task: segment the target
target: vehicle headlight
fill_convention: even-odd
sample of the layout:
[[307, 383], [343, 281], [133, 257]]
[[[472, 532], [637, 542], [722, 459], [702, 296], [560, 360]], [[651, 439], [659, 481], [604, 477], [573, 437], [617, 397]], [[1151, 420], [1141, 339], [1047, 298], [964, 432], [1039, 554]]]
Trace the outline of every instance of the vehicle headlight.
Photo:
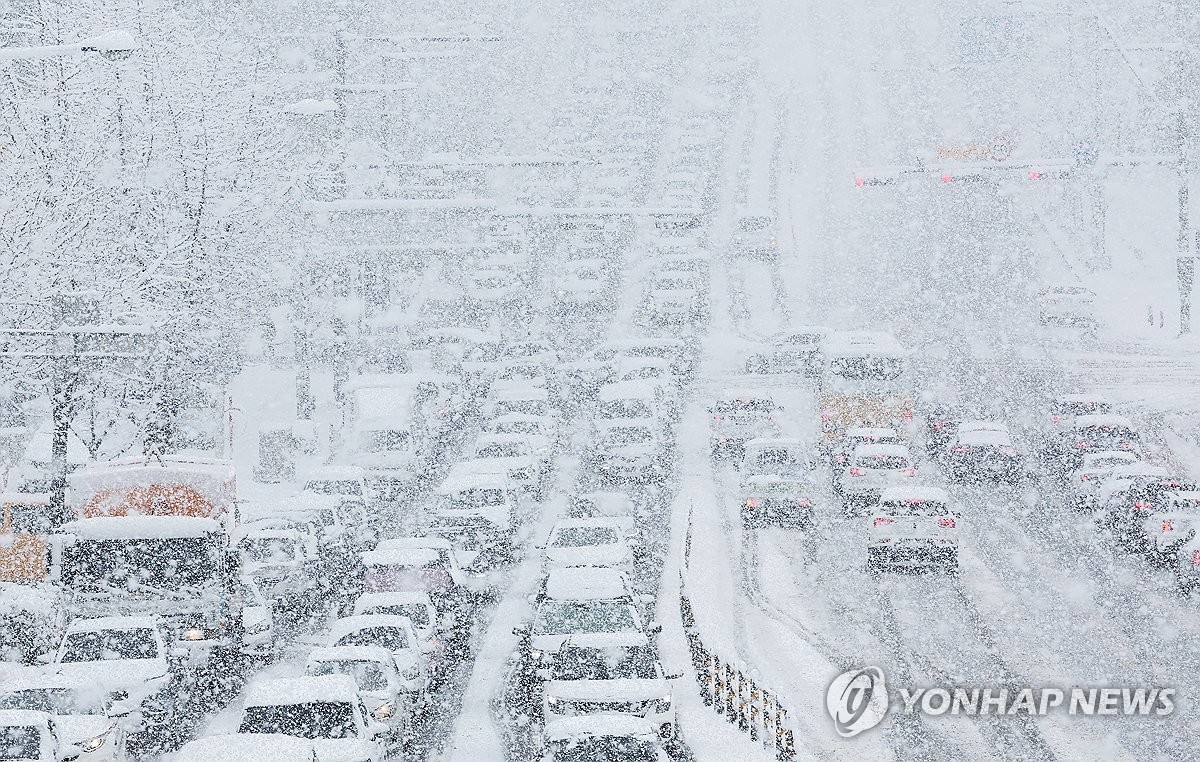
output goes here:
[[394, 707], [392, 703], [388, 702], [381, 705], [374, 710], [373, 714], [377, 720], [386, 720], [394, 714]]
[[544, 653], [542, 650], [536, 649], [532, 649], [530, 652], [530, 659], [536, 663], [540, 663], [543, 659]]
[[553, 712], [560, 712], [566, 710], [566, 703], [561, 698], [553, 696], [549, 696], [546, 701], [548, 709], [549, 709]]
[[90, 738], [83, 742], [80, 746], [85, 752], [92, 752], [97, 750], [104, 746], [107, 740], [107, 732], [101, 735]]
[[183, 632], [181, 639], [187, 641], [197, 641], [206, 640], [207, 634], [204, 629], [196, 627], [192, 627]]

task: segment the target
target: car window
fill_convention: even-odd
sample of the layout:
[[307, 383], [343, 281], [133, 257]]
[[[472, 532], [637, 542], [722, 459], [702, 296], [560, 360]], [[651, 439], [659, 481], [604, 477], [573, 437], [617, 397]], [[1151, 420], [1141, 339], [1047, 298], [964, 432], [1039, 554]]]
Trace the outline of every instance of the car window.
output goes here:
[[0, 694], [0, 710], [24, 710], [45, 712], [56, 715], [65, 716], [91, 714], [106, 714], [109, 706], [108, 695], [105, 691], [99, 688], [92, 690], [65, 688], [32, 688]]
[[614, 528], [605, 526], [597, 527], [587, 526], [585, 527], [564, 527], [556, 531], [555, 536], [551, 544], [552, 547], [561, 548], [614, 544], [619, 541], [619, 537]]
[[557, 680], [585, 680], [656, 679], [656, 656], [650, 648], [641, 647], [588, 648], [572, 646], [565, 646], [556, 654], [551, 670], [551, 678]]
[[347, 702], [322, 701], [278, 706], [260, 706], [246, 707], [238, 731], [240, 733], [276, 733], [311, 739], [340, 739], [357, 737], [357, 727], [354, 716], [355, 706]]
[[362, 485], [358, 481], [352, 480], [309, 480], [304, 485], [304, 491], [320, 494], [335, 495], [347, 495], [362, 496]]
[[643, 427], [622, 426], [608, 429], [604, 435], [609, 444], [614, 445], [645, 444], [653, 442], [653, 435], [647, 428]]
[[41, 741], [41, 731], [37, 726], [9, 725], [0, 727], [0, 760], [39, 760], [43, 758], [40, 747]]
[[376, 645], [381, 646], [391, 651], [397, 651], [412, 647], [406, 632], [398, 627], [380, 626], [367, 627], [345, 634], [337, 641], [336, 645], [343, 646], [367, 646]]
[[773, 400], [761, 398], [754, 399], [735, 399], [719, 400], [714, 407], [715, 412], [728, 413], [771, 413], [777, 408]]
[[388, 683], [386, 674], [380, 665], [369, 661], [345, 660], [343, 661], [324, 661], [314, 664], [307, 670], [307, 674], [314, 676], [337, 675], [345, 675], [353, 678], [359, 690], [366, 691], [379, 691], [388, 689]]
[[856, 461], [856, 466], [864, 468], [875, 469], [903, 469], [910, 468], [910, 461], [905, 456], [891, 455], [860, 455]]
[[944, 503], [938, 501], [917, 499], [909, 499], [896, 501], [884, 501], [879, 508], [879, 512], [891, 516], [938, 516], [945, 515], [950, 513], [949, 507]]
[[92, 632], [80, 632], [68, 633], [64, 639], [60, 661], [65, 662], [79, 662], [105, 660], [144, 659], [156, 658], [159, 654], [158, 645], [154, 636], [154, 631], [148, 628], [135, 628], [124, 630], [104, 630]]
[[431, 621], [428, 607], [421, 603], [409, 603], [407, 604], [391, 604], [376, 606], [367, 609], [362, 613], [395, 615], [408, 617], [413, 626], [421, 628], [429, 626]]
[[610, 762], [617, 759], [623, 762], [656, 762], [659, 758], [655, 743], [641, 739], [618, 736], [600, 736], [556, 741], [550, 744], [554, 762]]
[[296, 544], [294, 540], [289, 538], [251, 537], [242, 540], [238, 545], [248, 560], [258, 563], [290, 563], [296, 559]]
[[534, 625], [534, 634], [574, 634], [629, 631], [636, 628], [636, 623], [628, 605], [610, 601], [590, 602], [556, 602], [545, 604], [539, 608]]
[[653, 417], [653, 411], [650, 405], [643, 400], [625, 399], [623, 400], [610, 400], [601, 404], [598, 411], [598, 416], [602, 418], [618, 419], [623, 418], [648, 418]]
[[478, 447], [475, 452], [475, 457], [480, 458], [517, 458], [526, 456], [528, 453], [527, 449], [520, 443], [514, 442], [501, 442], [484, 444]]

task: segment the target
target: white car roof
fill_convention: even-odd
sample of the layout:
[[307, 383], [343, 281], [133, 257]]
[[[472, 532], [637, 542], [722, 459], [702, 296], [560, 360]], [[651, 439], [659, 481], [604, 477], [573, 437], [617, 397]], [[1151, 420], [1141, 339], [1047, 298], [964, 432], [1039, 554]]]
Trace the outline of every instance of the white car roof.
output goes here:
[[1110, 399], [1098, 394], [1091, 394], [1075, 393], [1061, 395], [1055, 398], [1055, 401], [1059, 403], [1098, 403], [1111, 405]]
[[797, 438], [772, 438], [762, 437], [749, 440], [745, 443], [744, 447], [747, 452], [752, 449], [787, 448], [799, 448], [803, 449], [807, 447], [805, 440]]
[[364, 478], [364, 473], [361, 467], [350, 465], [345, 465], [341, 466], [325, 466], [312, 470], [305, 476], [304, 481], [325, 480], [343, 480], [360, 479]]
[[618, 570], [605, 567], [592, 567], [582, 566], [553, 569], [548, 572], [546, 578], [546, 593], [548, 597], [558, 600], [610, 600], [629, 595], [629, 589], [624, 577]]
[[958, 432], [983, 431], [999, 431], [1008, 432], [1009, 430], [1007, 423], [999, 421], [976, 419], [967, 419], [958, 423], [957, 428]]
[[417, 536], [415, 537], [401, 537], [389, 538], [381, 541], [376, 545], [376, 550], [385, 550], [401, 548], [435, 548], [441, 550], [452, 550], [454, 545], [442, 537]]
[[822, 344], [822, 349], [828, 356], [875, 356], [904, 357], [908, 354], [903, 345], [891, 334], [884, 332], [867, 332], [837, 332], [828, 334]]
[[856, 427], [846, 429], [844, 434], [845, 438], [899, 438], [898, 432], [892, 428], [882, 428]]
[[1086, 469], [1102, 461], [1113, 460], [1118, 460], [1130, 463], [1137, 462], [1139, 458], [1132, 453], [1126, 451], [1116, 450], [1114, 451], [1102, 451], [1091, 453], [1085, 453], [1082, 458], [1082, 468]]
[[371, 592], [359, 594], [354, 603], [354, 609], [378, 606], [412, 604], [433, 605], [430, 597], [426, 592], [410, 591], [395, 591], [393, 592]]
[[[493, 468], [485, 469], [478, 467], [484, 461], [476, 460], [471, 460], [456, 465], [437, 488], [437, 495], [450, 495], [460, 492], [473, 489], [512, 489], [512, 483], [506, 472]], [[460, 468], [458, 466], [475, 466], [477, 467]]]
[[489, 396], [492, 401], [504, 401], [531, 400], [544, 401], [548, 399], [548, 392], [544, 386], [523, 385], [506, 386], [494, 389], [490, 392]]
[[551, 425], [555, 423], [554, 417], [514, 412], [498, 416], [491, 419], [490, 424], [516, 422], [533, 422], [540, 423], [544, 425]]
[[36, 726], [47, 731], [50, 723], [50, 715], [45, 712], [29, 710], [0, 710], [0, 727], [23, 726]]
[[428, 548], [416, 548], [388, 547], [362, 553], [363, 564], [367, 566], [386, 566], [419, 567], [439, 561], [440, 555], [436, 550]]
[[67, 628], [67, 632], [95, 632], [105, 630], [127, 630], [148, 628], [158, 630], [158, 620], [152, 616], [109, 616], [84, 619], [80, 618], [74, 619]]
[[357, 686], [351, 676], [339, 675], [293, 677], [257, 680], [247, 688], [244, 706], [280, 706], [324, 702], [342, 702], [357, 703], [359, 699]]
[[60, 530], [63, 534], [73, 535], [82, 539], [97, 540], [135, 538], [143, 539], [198, 538], [222, 532], [222, 525], [214, 519], [184, 516], [103, 516], [99, 517], [77, 519], [63, 524]]
[[529, 441], [527, 435], [523, 434], [506, 434], [484, 433], [477, 436], [474, 444], [476, 448], [490, 444], [510, 444], [514, 443], [528, 445]]
[[853, 457], [866, 456], [901, 456], [912, 459], [910, 453], [906, 446], [898, 444], [860, 444], [855, 447], [853, 453]]
[[175, 762], [211, 762], [215, 760], [235, 760], [239, 762], [299, 762], [316, 759], [312, 742], [301, 738], [279, 734], [223, 734], [200, 738], [190, 741], [170, 758]]
[[889, 501], [896, 501], [901, 502], [909, 500], [915, 500], [931, 502], [938, 502], [949, 505], [951, 501], [950, 495], [945, 489], [938, 487], [914, 485], [910, 487], [892, 487], [884, 489], [881, 493], [880, 502]]

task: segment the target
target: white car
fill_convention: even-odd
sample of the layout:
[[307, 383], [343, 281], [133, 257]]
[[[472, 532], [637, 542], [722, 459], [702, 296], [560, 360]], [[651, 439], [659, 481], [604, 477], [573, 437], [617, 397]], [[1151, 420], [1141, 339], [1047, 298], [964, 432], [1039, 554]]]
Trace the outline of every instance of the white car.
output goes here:
[[1054, 285], [1041, 290], [1038, 295], [1038, 318], [1044, 324], [1073, 325], [1095, 324], [1095, 304], [1096, 294], [1088, 288], [1076, 285]]
[[129, 716], [131, 728], [157, 725], [169, 719], [171, 707], [167, 705], [166, 695], [173, 680], [169, 653], [157, 620], [148, 616], [121, 616], [90, 619], [76, 619], [68, 625], [58, 649], [51, 657], [52, 661], [49, 670], [54, 676], [82, 685], [97, 684], [114, 697], [113, 713]]
[[452, 540], [464, 549], [473, 550], [511, 546], [515, 539], [515, 533], [522, 505], [522, 491], [506, 473], [485, 470], [491, 464], [468, 461], [455, 465], [437, 489], [438, 502], [432, 513], [430, 530], [446, 540]]
[[344, 617], [334, 621], [326, 638], [328, 646], [379, 646], [391, 653], [399, 673], [403, 689], [415, 702], [423, 696], [428, 686], [427, 660], [411, 623], [406, 616], [372, 614]]
[[268, 679], [252, 682], [248, 688], [238, 730], [238, 734], [279, 734], [293, 736], [311, 741], [321, 762], [382, 762], [385, 755], [385, 740], [389, 730], [387, 725], [372, 719], [361, 698], [354, 680], [344, 674], [316, 677], [301, 677]]
[[880, 444], [903, 445], [904, 441], [896, 430], [891, 428], [852, 427], [845, 430], [842, 437], [830, 450], [831, 461], [834, 469], [834, 477], [835, 483], [840, 478], [841, 472], [850, 461], [854, 451], [859, 445], [870, 444]]
[[515, 484], [539, 500], [543, 498], [549, 477], [543, 468], [545, 461], [534, 453], [529, 441], [523, 434], [486, 434], [478, 436], [470, 452], [470, 459], [464, 462], [474, 469], [505, 474]]
[[558, 422], [556, 418], [515, 413], [494, 418], [487, 424], [487, 432], [491, 434], [520, 435], [525, 437], [534, 453], [548, 464], [558, 447]]
[[950, 498], [944, 489], [914, 486], [884, 489], [878, 503], [872, 510], [868, 523], [867, 569], [876, 570], [898, 566], [931, 566], [954, 572], [958, 569], [959, 534], [961, 520], [951, 508]]
[[1094, 489], [1097, 508], [1107, 511], [1116, 511], [1125, 508], [1131, 490], [1151, 483], [1168, 481], [1171, 473], [1165, 468], [1139, 461], [1128, 465], [1116, 466], [1108, 474]]
[[[35, 668], [29, 668], [7, 676], [0, 688], [0, 712], [18, 710], [47, 713], [53, 716], [59, 742], [64, 752], [79, 753], [81, 759], [100, 762], [124, 762], [126, 755], [126, 728], [121, 716], [114, 713], [109, 694], [99, 684], [88, 684], [58, 675], [48, 674]], [[0, 759], [5, 759], [4, 752], [3, 730], [0, 730]]]
[[1076, 417], [1086, 415], [1108, 415], [1113, 413], [1114, 409], [1113, 404], [1105, 397], [1094, 394], [1067, 394], [1056, 397], [1051, 404], [1049, 421], [1051, 433], [1060, 433], [1073, 427]]
[[594, 714], [621, 714], [641, 718], [652, 726], [665, 741], [677, 735], [676, 711], [669, 679], [676, 677], [666, 675], [647, 636], [639, 632], [625, 635], [580, 635], [559, 650], [551, 661], [547, 678], [543, 684], [543, 715], [548, 725], [561, 718]]
[[754, 210], [748, 209], [737, 213], [734, 220], [734, 230], [730, 245], [731, 253], [736, 256], [757, 256], [773, 260], [778, 255], [777, 222], [775, 216], [767, 210]]
[[602, 714], [563, 718], [547, 724], [544, 730], [545, 750], [541, 762], [579, 762], [583, 760], [598, 760], [628, 762], [669, 762], [672, 758], [665, 749], [655, 727], [644, 720], [631, 716]]
[[890, 444], [858, 445], [854, 450], [837, 483], [841, 495], [849, 501], [873, 502], [878, 500], [883, 491], [890, 487], [900, 487], [916, 483], [918, 474], [916, 463], [905, 446]]
[[234, 733], [202, 737], [188, 742], [171, 757], [172, 762], [211, 762], [218, 760], [245, 762], [320, 762], [317, 757], [313, 742], [289, 735], [265, 733], [259, 734], [238, 734]]
[[592, 567], [571, 567], [552, 570], [547, 574], [544, 593], [536, 608], [532, 625], [527, 628], [516, 628], [515, 633], [528, 638], [529, 658], [536, 667], [545, 669], [552, 657], [564, 643], [579, 635], [598, 634], [626, 635], [630, 633], [653, 634], [659, 630], [657, 625], [644, 625], [624, 576], [616, 569]]
[[1097, 506], [1098, 494], [1097, 489], [1109, 476], [1115, 468], [1124, 467], [1134, 464], [1139, 460], [1136, 455], [1123, 451], [1088, 452], [1082, 456], [1080, 466], [1070, 474], [1067, 480], [1067, 493], [1070, 506], [1078, 510], [1094, 510]]
[[669, 453], [660, 432], [658, 422], [652, 419], [635, 419], [629, 420], [613, 419], [604, 421], [597, 426], [597, 433], [591, 449], [591, 459], [597, 472], [603, 480], [610, 482], [660, 483], [668, 477], [670, 466]]
[[310, 471], [302, 487], [302, 492], [310, 494], [332, 496], [355, 500], [366, 501], [369, 495], [365, 475], [361, 469], [351, 466], [343, 467], [326, 467]]
[[23, 710], [0, 710], [0, 759], [16, 762], [61, 762], [78, 759], [82, 750], [71, 747], [62, 737], [62, 732], [55, 718], [47, 712]]
[[363, 703], [374, 719], [389, 727], [389, 747], [400, 747], [410, 729], [410, 721], [415, 708], [391, 653], [386, 648], [371, 646], [342, 646], [327, 648], [314, 648], [308, 655], [305, 668], [306, 676], [345, 675], [354, 680]]
[[728, 390], [708, 409], [711, 415], [710, 430], [710, 450], [715, 457], [730, 453], [740, 458], [745, 442], [753, 438], [776, 436], [780, 431], [778, 419], [782, 409], [769, 392], [750, 390], [740, 391]]
[[551, 531], [545, 547], [545, 565], [547, 569], [575, 566], [598, 566], [614, 568], [626, 573], [633, 572], [633, 558], [632, 541], [626, 537], [627, 531], [620, 521], [604, 518], [589, 518], [585, 519], [564, 519], [557, 522]]
[[691, 273], [664, 271], [653, 276], [647, 285], [645, 295], [645, 308], [648, 319], [653, 323], [660, 325], [696, 322], [704, 316], [705, 308], [702, 277]]
[[1179, 547], [1186, 541], [1196, 536], [1200, 527], [1200, 491], [1181, 491], [1170, 493], [1162, 506], [1145, 517], [1142, 524], [1148, 547], [1152, 556], [1160, 560], [1165, 560], [1175, 555]]
[[662, 388], [651, 382], [641, 381], [626, 381], [617, 383], [609, 383], [600, 387], [597, 397], [598, 401], [595, 417], [599, 420], [624, 419], [652, 419], [660, 426], [664, 426], [670, 416], [666, 394]]
[[827, 328], [816, 326], [809, 327], [797, 327], [776, 335], [770, 339], [768, 345], [749, 357], [746, 364], [747, 373], [795, 373], [811, 376], [818, 375], [822, 366], [821, 346], [829, 332]]
[[419, 640], [419, 647], [424, 652], [431, 676], [439, 679], [448, 665], [446, 661], [447, 655], [440, 631], [440, 619], [438, 611], [427, 594], [419, 592], [383, 592], [379, 593], [363, 593], [354, 601], [352, 614], [357, 615], [380, 614], [402, 616], [408, 618]]
[[637, 529], [635, 508], [629, 496], [625, 492], [603, 491], [574, 494], [569, 498], [568, 511], [571, 518], [605, 518], [615, 521], [620, 525], [627, 536], [636, 536]]

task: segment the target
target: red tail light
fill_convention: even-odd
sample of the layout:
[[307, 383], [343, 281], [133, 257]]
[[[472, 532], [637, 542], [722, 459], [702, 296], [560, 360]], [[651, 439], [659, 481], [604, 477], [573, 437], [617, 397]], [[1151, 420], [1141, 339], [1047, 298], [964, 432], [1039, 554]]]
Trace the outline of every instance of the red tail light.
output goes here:
[[750, 498], [745, 501], [746, 506], [754, 508], [759, 506], [760, 502], [757, 498]]
[[847, 462], [848, 458], [845, 454], [838, 454], [834, 457], [838, 463], [843, 465]]
[[1029, 170], [1029, 178], [1032, 180], [1039, 180], [1041, 177], [1041, 173], [1035, 170]]
[[1193, 565], [1200, 566], [1200, 549], [1193, 551], [1191, 559]]
[[821, 413], [821, 419], [823, 423], [829, 422], [832, 418], [831, 414], [826, 412]]
[[939, 526], [949, 528], [954, 528], [956, 525], [956, 520], [952, 517], [939, 518], [937, 522]]
[[902, 418], [906, 421], [912, 421], [914, 416], [912, 409], [907, 409], [903, 411]]
[[916, 468], [910, 468], [908, 469], [904, 469], [900, 470], [899, 474], [906, 476], [916, 476]]
[[1080, 478], [1081, 478], [1081, 481], [1090, 481], [1092, 477], [1090, 474], [1082, 474]]
[[1172, 520], [1164, 520], [1162, 523], [1162, 532], [1169, 532], [1174, 531], [1173, 522]]
[[940, 176], [943, 183], [949, 183], [953, 181], [953, 176], [948, 174]]
[[852, 467], [849, 471], [849, 475], [854, 476], [862, 476], [866, 474], [863, 469], [856, 467]]
[[874, 526], [879, 526], [888, 525], [894, 523], [893, 519], [884, 517], [876, 517], [874, 520]]
[[865, 184], [865, 179], [861, 177], [854, 177], [854, 183], [856, 187], [863, 187]]
[[1087, 442], [1083, 441], [1078, 441], [1074, 444], [1076, 448], [1085, 449], [1089, 449], [1091, 445]]
[[797, 504], [802, 507], [811, 507], [811, 501], [808, 499], [802, 498], [797, 500]]
[[721, 421], [723, 420], [723, 416], [719, 415], [714, 415], [713, 418], [714, 421]]
[[952, 449], [956, 453], [965, 453], [970, 451], [970, 448], [965, 446], [959, 446]]
[[1132, 506], [1134, 510], [1143, 511], [1147, 511], [1151, 510], [1152, 506], [1150, 502], [1146, 501], [1135, 501]]
[[1057, 424], [1061, 422], [1061, 416], [1059, 415], [1053, 415], [1051, 418], [1052, 423]]
[[943, 431], [945, 423], [940, 421], [934, 424], [934, 429], [937, 431]]

